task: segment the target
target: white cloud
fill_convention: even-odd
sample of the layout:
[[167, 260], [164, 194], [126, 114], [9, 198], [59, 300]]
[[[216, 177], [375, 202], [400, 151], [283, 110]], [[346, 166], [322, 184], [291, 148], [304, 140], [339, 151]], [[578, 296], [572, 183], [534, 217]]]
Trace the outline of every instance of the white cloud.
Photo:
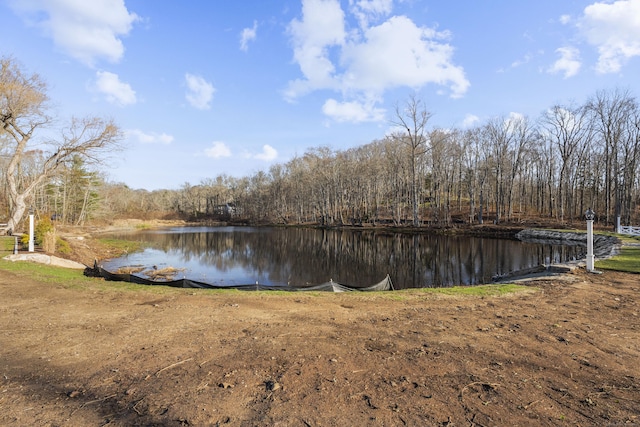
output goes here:
[[256, 154], [250, 157], [260, 160], [267, 161], [272, 161], [276, 159], [278, 155], [278, 153], [276, 149], [269, 145], [264, 145], [263, 147], [263, 151], [260, 153]]
[[210, 148], [205, 149], [205, 156], [216, 159], [226, 157], [230, 157], [232, 153], [229, 147], [223, 142], [219, 141], [215, 141]]
[[187, 88], [186, 98], [192, 107], [199, 109], [205, 110], [210, 108], [210, 102], [212, 101], [215, 88], [202, 77], [187, 73], [185, 77]]
[[470, 128], [480, 121], [480, 119], [478, 116], [471, 114], [467, 114], [464, 119], [462, 123], [463, 128]]
[[248, 51], [248, 45], [250, 41], [255, 41], [257, 34], [257, 28], [258, 24], [255, 20], [252, 28], [246, 28], [241, 32], [240, 41], [240, 49], [245, 52]]
[[338, 0], [303, 0], [303, 15], [302, 20], [295, 19], [290, 22], [289, 29], [294, 47], [294, 60], [299, 66], [305, 78], [290, 82], [290, 86], [286, 93], [287, 98], [293, 99], [316, 89], [336, 87], [333, 76], [335, 68], [329, 56], [329, 48], [343, 44], [346, 36], [344, 17], [344, 13]]
[[338, 122], [352, 122], [357, 123], [361, 122], [380, 121], [384, 120], [384, 115], [385, 111], [383, 109], [375, 108], [373, 104], [364, 104], [356, 101], [348, 102], [340, 102], [333, 99], [328, 99], [323, 106], [322, 110], [324, 114]]
[[173, 143], [174, 137], [165, 133], [157, 133], [155, 132], [147, 133], [137, 129], [126, 130], [127, 137], [130, 138], [137, 139], [140, 143], [147, 144], [160, 144], [167, 145]]
[[528, 53], [524, 55], [524, 57], [515, 61], [511, 63], [511, 68], [517, 68], [528, 63], [532, 60], [533, 56], [531, 53]]
[[640, 0], [619, 0], [612, 3], [598, 2], [584, 8], [584, 15], [579, 19], [578, 27], [589, 43], [597, 48], [599, 57], [595, 70], [600, 73], [612, 73], [619, 72], [622, 66], [631, 58], [640, 55]]
[[560, 23], [564, 25], [565, 25], [571, 22], [572, 21], [572, 17], [569, 15], [561, 15], [559, 19]]
[[[385, 91], [398, 87], [417, 89], [431, 83], [449, 88], [451, 97], [462, 97], [470, 85], [462, 68], [452, 62], [454, 48], [445, 41], [451, 36], [446, 32], [439, 32], [432, 28], [418, 26], [406, 16], [385, 17], [391, 13], [392, 2], [388, 0], [350, 0], [350, 11], [360, 23], [360, 28], [346, 30], [346, 18], [338, 0], [303, 0], [302, 18], [292, 20], [289, 26], [289, 34], [292, 40], [295, 62], [299, 65], [302, 77], [289, 83], [284, 96], [291, 101], [317, 90], [331, 90], [342, 94], [343, 101], [329, 100], [324, 104], [325, 113], [334, 113], [341, 108], [343, 113], [336, 116], [344, 118], [352, 114], [357, 120], [362, 114], [355, 114], [356, 106], [368, 106], [369, 111], [373, 112], [372, 103], [381, 102]], [[369, 26], [370, 20], [385, 18], [379, 25]]]
[[364, 41], [360, 43], [351, 43], [345, 47], [342, 60], [348, 67], [343, 77], [343, 86], [350, 90], [360, 90], [379, 94], [389, 88], [400, 86], [417, 88], [430, 83], [451, 87], [453, 97], [461, 97], [469, 87], [462, 68], [454, 66], [451, 62], [453, 47], [439, 41], [449, 36], [445, 33], [439, 33], [432, 29], [417, 26], [409, 18], [402, 16], [395, 16], [378, 26], [369, 28], [364, 34]]
[[135, 92], [128, 83], [121, 82], [118, 75], [110, 72], [102, 71], [98, 71], [96, 74], [96, 90], [105, 95], [108, 102], [121, 106], [131, 105], [137, 102], [136, 94]]
[[374, 21], [389, 15], [392, 11], [393, 5], [393, 0], [348, 0], [351, 7], [351, 11], [357, 18], [362, 28], [365, 28], [369, 26], [370, 21]]
[[579, 71], [581, 67], [581, 62], [579, 59], [579, 53], [578, 49], [569, 46], [556, 49], [556, 53], [560, 54], [560, 58], [548, 69], [548, 72], [554, 74], [560, 72], [564, 73], [564, 78], [568, 78], [576, 75]]
[[55, 1], [45, 0], [13, 0], [9, 3], [14, 10], [21, 15], [28, 24], [41, 28], [47, 36], [53, 40], [56, 46], [69, 55], [87, 65], [93, 66], [100, 57], [112, 62], [118, 62], [123, 56], [124, 48], [121, 38], [129, 34], [134, 23], [140, 19], [136, 14], [128, 11], [123, 0], [59, 0]]

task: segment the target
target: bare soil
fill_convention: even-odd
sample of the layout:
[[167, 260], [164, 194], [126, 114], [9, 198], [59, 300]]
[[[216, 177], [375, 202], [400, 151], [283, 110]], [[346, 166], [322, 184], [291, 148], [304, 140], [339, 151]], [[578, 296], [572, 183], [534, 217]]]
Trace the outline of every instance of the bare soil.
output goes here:
[[[566, 276], [542, 278], [527, 282], [530, 291], [499, 297], [455, 297], [415, 292], [375, 294], [285, 294], [144, 288], [133, 289], [97, 279], [87, 287], [48, 285], [0, 269], [0, 425], [23, 426], [531, 426], [640, 426], [640, 276], [607, 271], [598, 275], [579, 270]], [[91, 243], [82, 239], [86, 258], [91, 256]]]

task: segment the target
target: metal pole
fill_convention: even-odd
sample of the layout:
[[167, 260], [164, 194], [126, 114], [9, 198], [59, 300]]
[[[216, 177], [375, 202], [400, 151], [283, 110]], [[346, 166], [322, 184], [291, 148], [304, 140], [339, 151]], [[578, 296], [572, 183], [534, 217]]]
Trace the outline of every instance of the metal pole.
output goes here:
[[19, 237], [15, 236], [14, 249], [13, 253], [16, 255], [18, 254], [18, 238]]
[[28, 251], [30, 252], [34, 252], [34, 216], [33, 212], [29, 212], [29, 242]]

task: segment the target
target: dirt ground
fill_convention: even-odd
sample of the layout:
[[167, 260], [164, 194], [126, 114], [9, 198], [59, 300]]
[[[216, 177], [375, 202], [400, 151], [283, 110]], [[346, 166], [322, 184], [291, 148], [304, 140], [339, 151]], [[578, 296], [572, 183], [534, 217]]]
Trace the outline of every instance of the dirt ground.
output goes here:
[[531, 291], [499, 297], [461, 297], [403, 292], [387, 294], [281, 294], [144, 288], [134, 290], [97, 279], [87, 287], [47, 285], [0, 269], [0, 425], [23, 426], [565, 426], [640, 426], [640, 276], [611, 272], [598, 275], [579, 270], [571, 274], [528, 282]]

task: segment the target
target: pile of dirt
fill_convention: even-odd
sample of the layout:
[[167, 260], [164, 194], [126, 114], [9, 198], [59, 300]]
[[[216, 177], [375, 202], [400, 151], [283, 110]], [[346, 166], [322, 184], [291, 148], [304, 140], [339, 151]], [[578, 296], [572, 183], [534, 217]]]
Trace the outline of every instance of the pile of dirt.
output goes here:
[[98, 279], [86, 287], [51, 286], [0, 269], [0, 425], [219, 426], [334, 426], [353, 425], [410, 426], [570, 425], [591, 426], [640, 424], [640, 304], [640, 287], [637, 275], [606, 272], [599, 276], [578, 270], [573, 274], [530, 282], [530, 291], [502, 297], [451, 297], [402, 291], [392, 294], [280, 294], [145, 288], [134, 290]]

